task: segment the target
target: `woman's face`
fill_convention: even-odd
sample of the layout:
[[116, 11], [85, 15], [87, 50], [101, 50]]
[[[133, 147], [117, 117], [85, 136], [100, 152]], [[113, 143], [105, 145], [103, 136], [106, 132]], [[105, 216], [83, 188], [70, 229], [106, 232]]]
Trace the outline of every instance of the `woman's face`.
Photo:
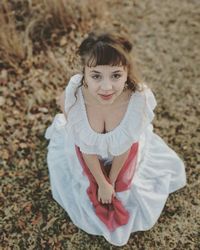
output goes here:
[[123, 91], [125, 83], [127, 79], [127, 68], [123, 66], [122, 66], [99, 65], [95, 67], [91, 67], [85, 66], [85, 82], [86, 82], [88, 86], [88, 90], [92, 97], [102, 104], [112, 104]]

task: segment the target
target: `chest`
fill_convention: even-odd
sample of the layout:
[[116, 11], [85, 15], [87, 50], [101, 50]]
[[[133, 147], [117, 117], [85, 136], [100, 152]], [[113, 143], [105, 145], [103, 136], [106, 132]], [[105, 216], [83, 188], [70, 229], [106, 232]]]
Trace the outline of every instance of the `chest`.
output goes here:
[[86, 107], [88, 120], [91, 127], [95, 132], [100, 133], [105, 133], [111, 131], [117, 127], [120, 123], [124, 117], [125, 114], [127, 110], [128, 103], [126, 104], [116, 108], [111, 108], [103, 110], [99, 110], [99, 108], [90, 107]]

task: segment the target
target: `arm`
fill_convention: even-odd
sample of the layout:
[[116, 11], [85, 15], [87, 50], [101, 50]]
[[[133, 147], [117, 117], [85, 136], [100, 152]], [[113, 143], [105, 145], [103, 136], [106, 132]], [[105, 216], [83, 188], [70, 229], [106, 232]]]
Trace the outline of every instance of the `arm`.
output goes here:
[[95, 179], [98, 185], [99, 186], [105, 184], [107, 181], [102, 171], [100, 163], [98, 158], [97, 155], [93, 154], [88, 154], [82, 153], [83, 157], [83, 158], [85, 161], [87, 165]]
[[67, 115], [64, 108], [65, 98], [65, 91], [63, 91], [61, 95], [61, 96], [58, 97], [56, 101], [57, 105], [59, 106], [66, 118], [67, 118]]
[[113, 187], [106, 179], [102, 171], [99, 159], [98, 159], [97, 155], [86, 154], [82, 153], [84, 159], [87, 165], [95, 179], [98, 185], [98, 201], [100, 201], [103, 203], [111, 203], [113, 194], [115, 197], [115, 192]]
[[111, 182], [113, 185], [114, 187], [114, 185], [119, 173], [123, 166], [129, 154], [130, 150], [129, 148], [129, 150], [122, 154], [118, 156], [115, 156], [113, 159], [111, 169], [109, 174], [109, 178]]

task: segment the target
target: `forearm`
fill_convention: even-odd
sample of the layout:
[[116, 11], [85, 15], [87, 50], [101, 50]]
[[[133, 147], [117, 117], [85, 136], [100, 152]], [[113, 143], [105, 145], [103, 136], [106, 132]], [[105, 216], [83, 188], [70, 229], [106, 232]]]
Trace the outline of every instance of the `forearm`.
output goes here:
[[99, 186], [105, 184], [107, 181], [102, 171], [99, 159], [98, 159], [97, 155], [86, 154], [82, 153], [83, 157], [84, 160], [90, 170], [90, 171], [94, 177], [98, 185]]
[[113, 184], [114, 184], [125, 162], [128, 157], [130, 150], [129, 150], [124, 153], [118, 156], [114, 156], [113, 160], [112, 161], [111, 169], [109, 174], [109, 178], [112, 183]]

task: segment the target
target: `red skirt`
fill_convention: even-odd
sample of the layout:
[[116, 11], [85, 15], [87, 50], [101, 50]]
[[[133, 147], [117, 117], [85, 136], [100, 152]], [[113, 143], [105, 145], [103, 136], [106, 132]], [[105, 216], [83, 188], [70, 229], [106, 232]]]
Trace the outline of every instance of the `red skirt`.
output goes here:
[[[81, 165], [83, 169], [84, 174], [88, 177], [90, 184], [87, 189], [87, 193], [93, 205], [96, 214], [99, 218], [107, 227], [110, 231], [114, 231], [118, 227], [127, 224], [129, 219], [129, 212], [125, 208], [120, 200], [113, 196], [111, 204], [103, 204], [98, 201], [98, 185], [94, 177], [90, 171], [88, 167], [83, 158], [82, 153], [77, 145], [75, 145], [77, 156]], [[131, 183], [135, 172], [138, 154], [138, 148], [139, 144], [137, 143], [132, 144], [132, 145], [127, 158], [124, 164], [119, 173], [115, 183], [115, 192], [121, 192], [130, 189]], [[101, 164], [102, 171], [107, 181], [111, 183], [103, 166]]]

